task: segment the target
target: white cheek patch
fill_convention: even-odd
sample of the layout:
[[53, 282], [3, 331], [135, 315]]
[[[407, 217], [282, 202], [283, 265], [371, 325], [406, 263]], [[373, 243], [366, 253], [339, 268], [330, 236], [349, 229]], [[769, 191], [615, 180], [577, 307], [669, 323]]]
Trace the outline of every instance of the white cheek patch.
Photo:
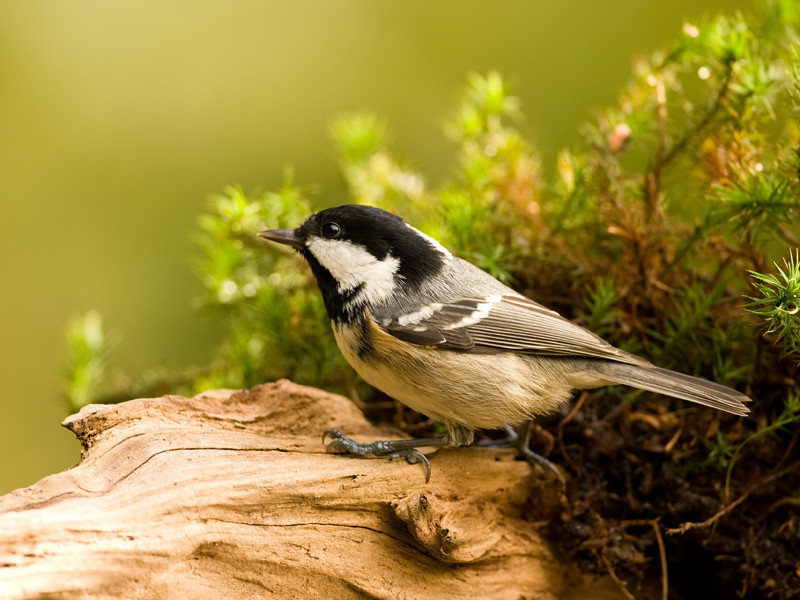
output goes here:
[[400, 265], [399, 259], [388, 254], [382, 261], [378, 259], [363, 247], [345, 240], [329, 240], [316, 237], [311, 237], [306, 244], [309, 250], [323, 267], [327, 269], [337, 282], [339, 291], [345, 292], [364, 285], [359, 295], [370, 303], [384, 300], [396, 292], [396, 278]]

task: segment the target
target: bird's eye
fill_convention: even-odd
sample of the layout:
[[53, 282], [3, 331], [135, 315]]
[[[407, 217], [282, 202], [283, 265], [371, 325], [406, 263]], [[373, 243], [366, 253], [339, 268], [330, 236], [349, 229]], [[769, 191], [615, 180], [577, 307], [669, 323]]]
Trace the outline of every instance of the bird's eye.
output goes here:
[[327, 222], [322, 225], [321, 229], [321, 233], [323, 237], [331, 239], [336, 237], [340, 234], [341, 230], [340, 226], [334, 222]]

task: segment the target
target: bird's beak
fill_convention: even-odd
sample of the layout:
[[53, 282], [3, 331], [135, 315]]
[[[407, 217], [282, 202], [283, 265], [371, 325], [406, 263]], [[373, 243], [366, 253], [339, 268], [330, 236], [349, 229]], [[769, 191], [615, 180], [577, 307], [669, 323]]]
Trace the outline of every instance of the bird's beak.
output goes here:
[[282, 230], [268, 230], [258, 233], [258, 236], [271, 241], [293, 247], [297, 249], [302, 248], [303, 244], [296, 234], [296, 230], [292, 229], [286, 229]]

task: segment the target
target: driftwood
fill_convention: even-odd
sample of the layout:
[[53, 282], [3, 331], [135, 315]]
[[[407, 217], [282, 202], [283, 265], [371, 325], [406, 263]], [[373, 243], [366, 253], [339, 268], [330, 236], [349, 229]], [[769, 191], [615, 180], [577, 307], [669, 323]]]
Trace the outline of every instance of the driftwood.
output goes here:
[[426, 485], [423, 466], [382, 459], [361, 459], [325, 454], [320, 432], [335, 426], [363, 441], [398, 434], [374, 429], [347, 399], [282, 380], [246, 391], [218, 390], [189, 399], [175, 396], [135, 400], [113, 406], [91, 405], [64, 421], [84, 447], [79, 465], [0, 498], [0, 598], [226, 598], [506, 598], [510, 599], [617, 598], [618, 592], [608, 581], [585, 578], [556, 557], [539, 535], [535, 520], [558, 508], [558, 485], [504, 451], [475, 448], [441, 450], [431, 457], [433, 476]]

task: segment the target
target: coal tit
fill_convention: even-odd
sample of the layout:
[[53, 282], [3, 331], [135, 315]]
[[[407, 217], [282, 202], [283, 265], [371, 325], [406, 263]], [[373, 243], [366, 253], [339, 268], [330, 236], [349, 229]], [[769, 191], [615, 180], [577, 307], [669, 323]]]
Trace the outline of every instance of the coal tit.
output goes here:
[[[706, 380], [656, 367], [642, 358], [616, 348], [594, 334], [520, 294], [473, 265], [453, 255], [437, 241], [414, 228], [399, 217], [380, 209], [359, 205], [344, 205], [315, 213], [296, 229], [262, 231], [259, 237], [295, 248], [307, 262], [316, 278], [341, 352], [364, 380], [404, 404], [442, 423], [448, 432], [442, 438], [357, 443], [334, 429], [324, 434], [333, 438], [327, 451], [405, 458], [410, 463], [423, 462], [430, 476], [430, 465], [417, 448], [433, 446], [462, 446], [472, 443], [475, 429], [497, 429], [529, 422], [536, 415], [552, 412], [571, 399], [573, 390], [622, 384], [683, 399], [738, 415], [747, 415], [748, 397], [732, 389]], [[518, 450], [527, 458], [556, 470], [547, 460], [529, 451], [527, 435], [517, 437]]]

